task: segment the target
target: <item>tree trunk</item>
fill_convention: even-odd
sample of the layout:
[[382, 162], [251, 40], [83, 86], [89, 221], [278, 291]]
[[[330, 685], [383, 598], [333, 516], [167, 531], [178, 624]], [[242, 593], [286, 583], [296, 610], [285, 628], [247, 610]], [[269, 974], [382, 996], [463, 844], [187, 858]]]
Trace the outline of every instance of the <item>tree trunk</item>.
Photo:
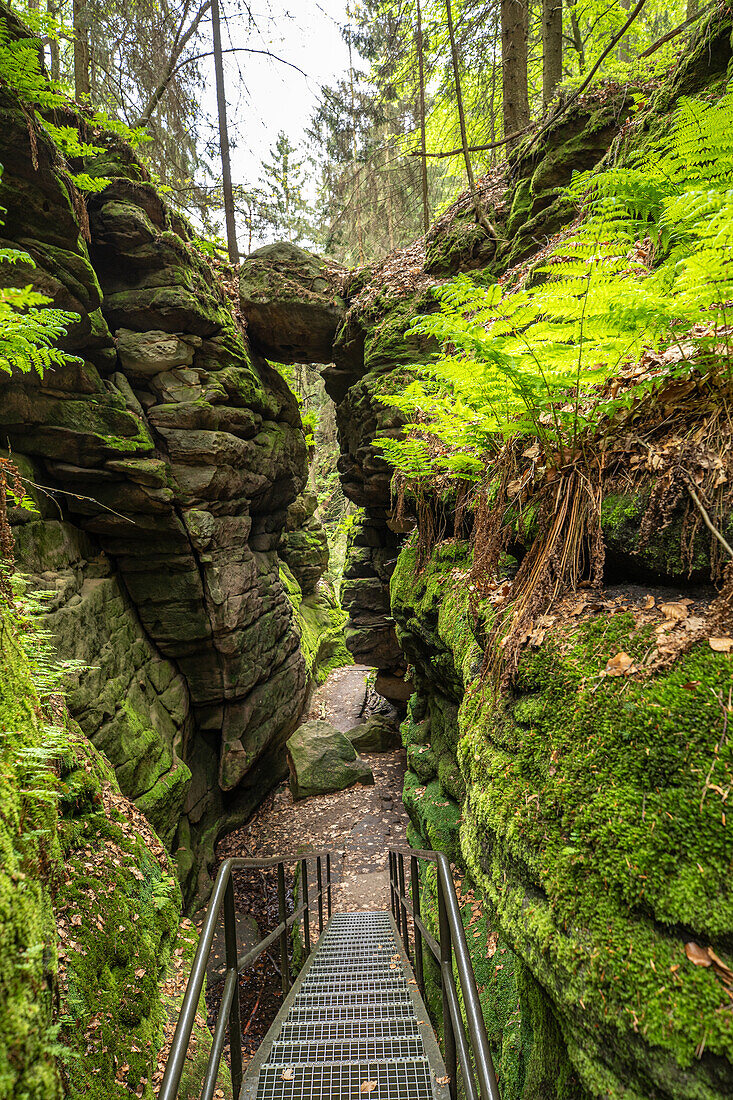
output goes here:
[[698, 11], [698, 0], [687, 0], [686, 13], [687, 19], [691, 19]]
[[[528, 33], [528, 0], [501, 0], [502, 62], [503, 84], [503, 111], [505, 136], [524, 129], [529, 125], [530, 118], [529, 107], [527, 65]], [[506, 144], [509, 151], [516, 145], [516, 140]]]
[[451, 5], [451, 0], [445, 0], [446, 6], [447, 21], [450, 41], [456, 93], [456, 101], [459, 119], [462, 147], [469, 189], [473, 200], [476, 220], [490, 236], [498, 237], [496, 231], [483, 210], [476, 185], [470, 157], [465, 121], [465, 116], [460, 76], [458, 54], [456, 45]]
[[90, 95], [89, 32], [86, 0], [73, 0], [72, 11], [74, 38], [73, 48], [75, 96], [76, 101], [89, 100]]
[[[49, 48], [51, 64], [51, 78], [54, 82], [60, 80], [60, 51], [59, 42], [54, 39], [50, 39], [49, 44]], [[57, 0], [47, 0], [47, 14], [55, 20], [58, 15], [58, 5]]]
[[562, 0], [543, 0], [542, 7], [543, 72], [543, 107], [547, 107], [553, 98], [557, 86], [562, 78], [563, 52], [563, 21]]
[[582, 76], [585, 70], [585, 58], [584, 45], [574, 6], [570, 8], [570, 17], [573, 40], [574, 47], [578, 55], [579, 73]]
[[228, 137], [221, 39], [219, 7], [218, 0], [214, 0], [211, 6], [212, 20], [212, 30], [216, 83], [222, 174], [223, 197], [229, 261], [237, 264], [239, 257], [236, 232], [231, 174], [230, 151]]
[[430, 223], [428, 196], [428, 189], [426, 147], [425, 93], [424, 68], [424, 43], [423, 38], [420, 0], [417, 0], [417, 43], [419, 70], [419, 98], [421, 145], [421, 182], [423, 213], [423, 224], [424, 232], [427, 233]]

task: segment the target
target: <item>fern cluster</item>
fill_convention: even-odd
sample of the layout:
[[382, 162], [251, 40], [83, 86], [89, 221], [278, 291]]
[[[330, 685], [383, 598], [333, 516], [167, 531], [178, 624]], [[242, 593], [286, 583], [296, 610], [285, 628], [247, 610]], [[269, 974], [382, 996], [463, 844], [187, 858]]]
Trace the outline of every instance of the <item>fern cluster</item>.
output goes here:
[[679, 104], [666, 137], [651, 144], [628, 165], [576, 177], [569, 191], [583, 213], [579, 223], [534, 271], [530, 285], [483, 287], [464, 274], [436, 290], [440, 311], [417, 319], [410, 332], [434, 336], [442, 351], [405, 392], [382, 399], [410, 415], [413, 424], [406, 440], [377, 440], [386, 458], [408, 478], [446, 472], [468, 480], [481, 477], [487, 457], [517, 432], [537, 439], [549, 464], [575, 450], [580, 434], [610, 420], [619, 406], [627, 406], [660, 381], [658, 375], [643, 377], [614, 397], [599, 386], [627, 364], [636, 363], [645, 351], [680, 351], [667, 356], [666, 373], [684, 375], [701, 365], [730, 376], [732, 362], [727, 331], [733, 299], [733, 93], [714, 103], [685, 99]]
[[[15, 93], [26, 111], [48, 135], [66, 159], [97, 156], [103, 149], [83, 140], [75, 126], [56, 126], [49, 117], [55, 109], [67, 110], [70, 105], [70, 95], [62, 85], [49, 79], [43, 67], [43, 47], [40, 37], [13, 39], [6, 24], [0, 21], [0, 87], [8, 87]], [[132, 129], [118, 120], [112, 119], [103, 111], [86, 112], [85, 118], [89, 125], [113, 132], [136, 146], [150, 139], [142, 128]], [[69, 36], [69, 29], [51, 17], [29, 12], [25, 16], [35, 16], [34, 22], [45, 38], [56, 39]], [[98, 192], [108, 184], [106, 179], [93, 177], [84, 172], [68, 173], [79, 191]]]
[[[80, 319], [78, 315], [49, 307], [50, 299], [27, 286], [20, 288], [10, 287], [0, 288], [0, 373], [19, 371], [23, 373], [36, 372], [42, 377], [47, 368], [78, 360], [56, 346], [59, 339], [66, 334], [68, 325]], [[0, 248], [0, 263], [19, 263], [33, 267], [35, 263], [28, 254], [16, 249]]]

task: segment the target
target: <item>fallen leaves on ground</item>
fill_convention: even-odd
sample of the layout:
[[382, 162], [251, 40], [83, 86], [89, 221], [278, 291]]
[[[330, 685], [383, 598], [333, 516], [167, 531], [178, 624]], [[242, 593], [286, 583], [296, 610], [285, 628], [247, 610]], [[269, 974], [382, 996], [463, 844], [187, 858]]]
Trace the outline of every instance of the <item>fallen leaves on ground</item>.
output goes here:
[[723, 653], [731, 653], [733, 650], [733, 638], [727, 637], [709, 637], [708, 641], [711, 649], [716, 652]]
[[366, 1094], [370, 1093], [376, 1089], [377, 1085], [377, 1081], [373, 1080], [366, 1080], [361, 1083], [360, 1091], [362, 1094]]

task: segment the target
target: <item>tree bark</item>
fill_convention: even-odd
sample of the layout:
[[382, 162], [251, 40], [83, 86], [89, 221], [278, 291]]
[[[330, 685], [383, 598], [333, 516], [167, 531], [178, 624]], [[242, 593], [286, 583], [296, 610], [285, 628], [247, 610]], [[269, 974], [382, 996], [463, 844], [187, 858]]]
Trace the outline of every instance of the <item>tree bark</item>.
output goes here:
[[[501, 0], [502, 63], [503, 83], [503, 111], [505, 136], [528, 127], [530, 117], [528, 91], [527, 60], [528, 38], [528, 0]], [[510, 142], [507, 149], [511, 150], [515, 143]]]
[[[60, 49], [58, 40], [49, 39], [49, 47], [51, 66], [51, 79], [57, 82], [60, 78]], [[55, 19], [58, 17], [58, 0], [47, 0], [46, 10], [49, 16]]]
[[228, 136], [221, 39], [219, 5], [218, 0], [213, 0], [211, 7], [212, 19], [212, 31], [214, 55], [222, 174], [223, 198], [229, 261], [234, 264], [238, 262], [239, 256], [237, 241], [231, 174], [230, 151]]
[[698, 10], [698, 0], [687, 0], [686, 13], [687, 19], [691, 19], [697, 14]]
[[417, 0], [417, 43], [419, 74], [419, 99], [421, 146], [422, 157], [421, 164], [421, 182], [423, 213], [423, 224], [424, 232], [427, 233], [430, 223], [428, 196], [428, 189], [426, 145], [425, 92], [424, 69], [424, 45], [422, 29], [421, 7], [420, 0]]
[[542, 5], [543, 74], [543, 106], [547, 107], [553, 98], [557, 86], [562, 78], [563, 52], [563, 19], [562, 0], [543, 0]]
[[497, 237], [496, 231], [488, 219], [481, 205], [471, 162], [465, 122], [465, 115], [460, 77], [458, 53], [456, 45], [451, 5], [451, 0], [445, 0], [446, 6], [447, 21], [450, 41], [456, 93], [456, 98], [464, 160], [469, 188], [473, 201], [476, 219], [477, 223], [482, 226], [489, 235]]
[[89, 100], [90, 94], [90, 74], [88, 14], [86, 8], [86, 0], [73, 0], [72, 13], [74, 36], [73, 48], [75, 97], [77, 101]]

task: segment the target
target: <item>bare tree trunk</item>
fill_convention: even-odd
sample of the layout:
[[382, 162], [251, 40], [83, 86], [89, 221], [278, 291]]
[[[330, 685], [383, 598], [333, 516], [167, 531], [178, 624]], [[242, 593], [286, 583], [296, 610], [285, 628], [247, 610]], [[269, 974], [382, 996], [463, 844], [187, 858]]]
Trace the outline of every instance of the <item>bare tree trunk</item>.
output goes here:
[[[51, 63], [51, 79], [57, 82], [60, 78], [60, 49], [58, 41], [51, 39], [49, 42], [49, 47]], [[56, 19], [58, 15], [58, 5], [57, 0], [47, 0], [47, 12], [50, 17]]]
[[696, 15], [698, 11], [698, 0], [687, 0], [686, 13], [687, 19], [690, 19]]
[[584, 45], [574, 6], [570, 8], [570, 17], [573, 40], [573, 44], [578, 56], [579, 70], [579, 74], [582, 76], [585, 70], [585, 58]]
[[[528, 0], [501, 0], [502, 58], [503, 86], [503, 111], [505, 136], [524, 129], [529, 125], [530, 116], [529, 109], [527, 65], [528, 31]], [[510, 151], [517, 142], [509, 142], [507, 146]]]
[[477, 223], [481, 225], [490, 236], [498, 237], [496, 231], [488, 219], [481, 205], [479, 194], [476, 185], [470, 157], [465, 121], [465, 116], [460, 77], [458, 53], [456, 45], [451, 5], [451, 0], [446, 0], [446, 10], [456, 93], [456, 99], [464, 160], [469, 188], [473, 201]]
[[86, 8], [86, 0], [73, 0], [72, 13], [74, 36], [73, 48], [75, 96], [77, 101], [88, 100], [90, 96], [89, 30], [88, 23], [88, 14]]
[[231, 174], [230, 151], [228, 138], [221, 38], [219, 4], [218, 0], [213, 0], [211, 7], [213, 44], [215, 68], [222, 174], [223, 198], [229, 261], [234, 264], [238, 262], [239, 256], [237, 241]]
[[417, 42], [419, 73], [419, 98], [421, 145], [421, 182], [423, 213], [423, 224], [424, 232], [427, 233], [430, 223], [430, 218], [428, 196], [428, 186], [426, 148], [425, 90], [424, 71], [424, 43], [422, 29], [421, 7], [420, 0], [417, 0]]
[[[625, 63], [630, 60], [630, 56], [628, 40], [625, 37], [620, 40], [618, 47], [617, 54], [619, 61]], [[620, 5], [625, 11], [629, 11], [631, 4], [631, 0], [619, 0]]]
[[563, 52], [563, 19], [562, 0], [543, 0], [542, 5], [543, 74], [543, 107], [547, 107], [553, 98], [557, 86], [562, 78]]
[[[356, 119], [354, 85], [354, 76], [352, 52], [351, 23], [348, 25], [348, 42], [350, 89], [352, 125], [352, 161], [355, 173], [354, 177], [357, 190], [355, 198], [355, 212], [356, 216], [359, 264], [364, 265], [364, 248], [361, 203], [361, 188], [360, 169], [356, 169], [357, 154]], [[351, 19], [351, 9], [347, 4], [347, 17]]]

